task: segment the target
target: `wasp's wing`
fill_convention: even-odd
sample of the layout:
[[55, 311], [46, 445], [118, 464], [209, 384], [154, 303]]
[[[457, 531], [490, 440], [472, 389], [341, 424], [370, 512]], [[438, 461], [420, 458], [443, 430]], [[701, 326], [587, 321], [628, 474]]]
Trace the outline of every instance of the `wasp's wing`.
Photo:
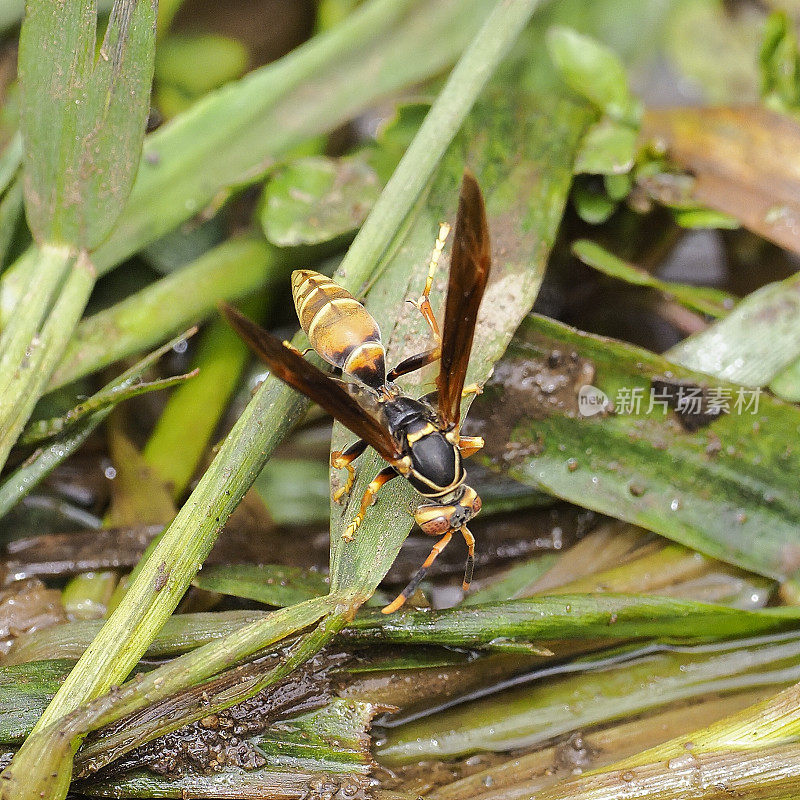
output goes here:
[[487, 283], [490, 266], [490, 246], [488, 228], [482, 194], [474, 176], [467, 170], [462, 181], [453, 243], [442, 338], [440, 371], [437, 381], [439, 415], [445, 424], [457, 424], [460, 418], [460, 403], [470, 356], [478, 311]]
[[375, 449], [387, 461], [394, 461], [402, 455], [396, 442], [389, 432], [356, 401], [341, 385], [305, 359], [295, 350], [288, 347], [280, 340], [246, 317], [233, 307], [221, 302], [220, 309], [236, 332], [261, 360], [265, 362], [276, 377], [308, 397]]

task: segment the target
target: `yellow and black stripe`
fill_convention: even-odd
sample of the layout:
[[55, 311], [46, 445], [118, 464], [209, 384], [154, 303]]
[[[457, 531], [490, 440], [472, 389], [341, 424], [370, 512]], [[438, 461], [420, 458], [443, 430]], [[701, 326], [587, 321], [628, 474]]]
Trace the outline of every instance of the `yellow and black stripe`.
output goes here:
[[327, 277], [311, 270], [295, 270], [292, 275], [292, 291], [298, 318], [314, 349], [323, 359], [378, 391], [386, 382], [385, 353], [377, 323], [361, 304], [346, 290]]

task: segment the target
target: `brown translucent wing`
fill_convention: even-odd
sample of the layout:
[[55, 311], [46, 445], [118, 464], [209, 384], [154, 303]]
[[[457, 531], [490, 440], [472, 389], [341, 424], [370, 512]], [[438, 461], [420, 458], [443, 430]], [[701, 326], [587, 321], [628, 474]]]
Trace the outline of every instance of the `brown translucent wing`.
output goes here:
[[437, 381], [439, 417], [446, 424], [458, 424], [460, 417], [460, 403], [472, 346], [478, 311], [487, 283], [490, 266], [490, 242], [483, 198], [476, 179], [470, 172], [465, 172], [462, 181], [453, 243], [442, 338], [440, 371]]
[[220, 309], [236, 332], [268, 367], [277, 378], [308, 397], [375, 449], [385, 459], [390, 462], [402, 456], [397, 443], [388, 431], [373, 417], [336, 381], [302, 357], [298, 352], [288, 347], [280, 340], [242, 314], [238, 310], [226, 303], [220, 303]]

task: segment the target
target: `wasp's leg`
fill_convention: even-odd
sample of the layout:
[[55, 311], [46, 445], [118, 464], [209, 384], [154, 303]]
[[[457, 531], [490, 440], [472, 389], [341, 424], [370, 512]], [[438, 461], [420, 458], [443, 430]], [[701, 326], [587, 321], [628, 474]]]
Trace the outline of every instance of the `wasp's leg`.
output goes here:
[[476, 383], [471, 383], [463, 388], [461, 395], [462, 399], [471, 395], [479, 395], [483, 393], [483, 388]]
[[355, 478], [355, 471], [351, 463], [360, 456], [365, 450], [368, 445], [364, 440], [358, 440], [343, 451], [332, 451], [330, 459], [331, 466], [337, 469], [345, 468], [348, 472], [348, 476], [345, 484], [336, 491], [333, 496], [333, 500], [338, 503], [342, 502], [344, 498], [348, 495], [353, 485]]
[[309, 347], [302, 350], [302, 351], [297, 348], [288, 340], [283, 340], [283, 345], [289, 349], [297, 353], [303, 357], [309, 353], [314, 351], [314, 347]]
[[468, 554], [462, 586], [463, 591], [467, 592], [472, 580], [474, 566], [475, 538], [465, 525], [460, 529], [466, 543], [468, 550]]
[[363, 521], [367, 508], [375, 502], [376, 495], [380, 488], [389, 481], [398, 476], [399, 474], [392, 466], [388, 466], [380, 471], [368, 486], [362, 498], [359, 510], [341, 537], [346, 541], [351, 541], [354, 537], [356, 531]]
[[408, 374], [432, 363], [439, 359], [441, 350], [438, 344], [436, 347], [422, 353], [409, 357], [393, 368], [387, 375], [387, 379], [390, 383], [403, 375]]
[[428, 570], [438, 556], [451, 540], [452, 536], [452, 531], [447, 531], [433, 547], [428, 557], [420, 568], [408, 584], [392, 603], [386, 606], [382, 609], [382, 613], [387, 614], [392, 613], [401, 607], [414, 592], [427, 573]]
[[474, 454], [484, 447], [484, 439], [481, 437], [460, 437], [458, 441], [458, 447], [463, 457], [467, 458]]
[[449, 224], [441, 222], [438, 237], [434, 246], [429, 265], [429, 269], [424, 290], [417, 302], [410, 301], [422, 314], [428, 324], [437, 343], [441, 343], [441, 334], [430, 304], [429, 298], [434, 276], [450, 230]]

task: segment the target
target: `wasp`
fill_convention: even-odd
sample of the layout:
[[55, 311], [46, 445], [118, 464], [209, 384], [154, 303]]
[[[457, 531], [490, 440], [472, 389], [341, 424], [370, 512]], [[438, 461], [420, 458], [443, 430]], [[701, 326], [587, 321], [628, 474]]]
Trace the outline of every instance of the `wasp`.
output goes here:
[[[441, 333], [429, 299], [434, 276], [450, 227], [442, 224], [431, 258], [426, 283], [420, 299], [413, 302], [425, 319], [434, 340], [432, 347], [408, 358], [387, 372], [385, 353], [378, 324], [361, 303], [331, 279], [310, 270], [296, 270], [292, 275], [292, 291], [298, 318], [315, 352], [342, 373], [342, 381], [320, 370], [289, 344], [281, 341], [225, 303], [221, 308], [231, 325], [280, 380], [309, 397], [360, 438], [353, 445], [331, 454], [331, 466], [348, 471], [347, 481], [334, 495], [334, 501], [343, 502], [354, 484], [354, 461], [371, 445], [388, 464], [367, 486], [357, 513], [342, 536], [351, 541], [381, 486], [402, 475], [424, 499], [413, 515], [422, 532], [439, 538], [427, 559], [397, 598], [382, 610], [389, 614], [404, 605], [456, 531], [461, 533], [469, 550], [462, 587], [467, 591], [473, 574], [475, 541], [466, 524], [481, 510], [481, 498], [467, 483], [463, 460], [484, 446], [482, 438], [460, 436], [460, 412], [462, 396], [480, 390], [475, 386], [464, 388], [479, 308], [490, 272], [490, 246], [484, 203], [477, 181], [466, 171], [461, 186], [452, 250], [443, 325]], [[418, 399], [405, 395], [394, 381], [438, 360], [440, 365], [434, 394]]]

